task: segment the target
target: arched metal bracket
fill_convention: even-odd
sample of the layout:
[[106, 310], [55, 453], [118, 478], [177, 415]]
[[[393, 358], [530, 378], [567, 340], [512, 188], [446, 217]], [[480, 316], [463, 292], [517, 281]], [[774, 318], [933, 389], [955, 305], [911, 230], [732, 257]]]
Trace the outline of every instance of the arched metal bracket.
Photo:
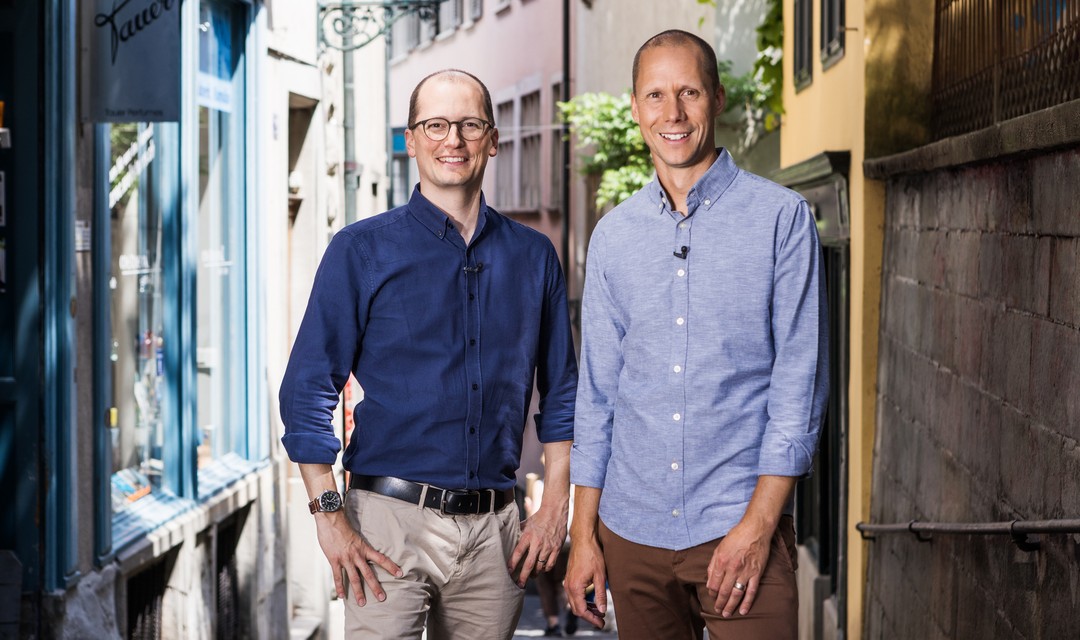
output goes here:
[[328, 47], [344, 51], [350, 51], [361, 48], [387, 32], [396, 21], [411, 13], [417, 13], [422, 20], [431, 20], [436, 17], [439, 7], [444, 0], [343, 0], [336, 2], [319, 3], [318, 29], [319, 41]]
[[1016, 524], [1020, 521], [1014, 520], [1010, 522], [1010, 535], [1015, 545], [1022, 551], [1029, 552], [1038, 551], [1042, 545], [1039, 540], [1030, 538], [1030, 533], [1016, 531]]
[[917, 522], [916, 520], [911, 520], [908, 524], [908, 531], [912, 533], [916, 538], [920, 542], [928, 542], [932, 541], [932, 535], [926, 534], [920, 531], [915, 529], [914, 526]]

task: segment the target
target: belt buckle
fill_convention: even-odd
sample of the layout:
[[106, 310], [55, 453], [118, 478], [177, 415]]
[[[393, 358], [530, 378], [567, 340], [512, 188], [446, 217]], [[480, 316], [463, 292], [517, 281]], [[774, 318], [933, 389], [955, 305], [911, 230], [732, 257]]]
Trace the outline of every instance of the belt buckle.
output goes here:
[[476, 491], [460, 489], [444, 489], [440, 505], [440, 512], [446, 515], [469, 515], [479, 513], [480, 492]]

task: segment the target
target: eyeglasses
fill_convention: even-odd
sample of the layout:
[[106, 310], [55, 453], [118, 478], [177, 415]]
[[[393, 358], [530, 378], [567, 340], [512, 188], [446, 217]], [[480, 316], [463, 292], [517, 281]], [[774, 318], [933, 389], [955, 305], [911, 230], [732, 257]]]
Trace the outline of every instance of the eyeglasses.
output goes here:
[[422, 127], [426, 136], [433, 141], [442, 141], [447, 137], [452, 125], [457, 125], [459, 134], [465, 141], [474, 141], [480, 139], [493, 124], [478, 118], [468, 118], [458, 121], [449, 121], [445, 118], [437, 117], [416, 122], [413, 127]]

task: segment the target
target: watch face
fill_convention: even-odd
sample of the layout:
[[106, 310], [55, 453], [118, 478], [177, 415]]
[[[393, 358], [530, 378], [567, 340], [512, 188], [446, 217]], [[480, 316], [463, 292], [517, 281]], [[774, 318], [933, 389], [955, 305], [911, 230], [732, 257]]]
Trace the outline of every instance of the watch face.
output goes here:
[[319, 506], [321, 511], [328, 512], [338, 511], [342, 506], [340, 493], [334, 491], [327, 491], [319, 496]]

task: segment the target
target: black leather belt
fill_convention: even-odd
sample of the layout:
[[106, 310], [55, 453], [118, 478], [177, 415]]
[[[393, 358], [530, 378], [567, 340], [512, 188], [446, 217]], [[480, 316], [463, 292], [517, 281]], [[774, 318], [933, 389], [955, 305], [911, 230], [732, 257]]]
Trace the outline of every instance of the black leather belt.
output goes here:
[[423, 495], [423, 506], [437, 510], [448, 515], [469, 515], [494, 512], [499, 510], [514, 500], [513, 489], [500, 490], [488, 489], [476, 490], [454, 489], [444, 489], [393, 477], [371, 476], [352, 474], [349, 488], [368, 491], [414, 504], [419, 504]]

